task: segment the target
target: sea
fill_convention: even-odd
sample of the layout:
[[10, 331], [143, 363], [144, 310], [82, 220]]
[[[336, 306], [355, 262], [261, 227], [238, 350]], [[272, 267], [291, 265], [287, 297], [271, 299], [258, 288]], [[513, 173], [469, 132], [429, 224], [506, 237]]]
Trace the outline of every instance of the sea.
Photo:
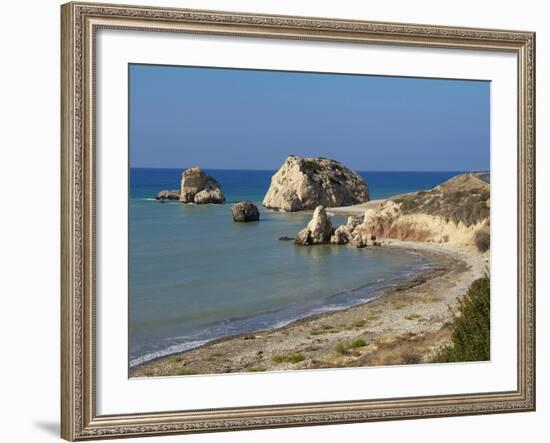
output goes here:
[[[374, 248], [357, 249], [350, 247], [324, 245], [308, 247], [296, 247], [292, 241], [279, 241], [282, 236], [294, 237], [310, 220], [312, 212], [288, 213], [264, 209], [261, 203], [275, 171], [235, 170], [205, 170], [220, 182], [227, 201], [223, 204], [192, 205], [171, 201], [161, 204], [153, 198], [161, 189], [178, 190], [182, 169], [131, 168], [129, 204], [129, 366], [133, 367], [148, 360], [194, 348], [214, 339], [283, 326], [293, 321], [315, 314], [341, 309], [370, 300], [384, 287], [390, 286], [403, 277], [431, 267], [429, 260], [417, 253]], [[429, 189], [462, 172], [458, 171], [416, 172], [359, 172], [368, 184], [371, 199], [379, 199], [398, 194]], [[231, 217], [231, 205], [240, 201], [253, 201], [260, 210], [260, 222], [234, 223]], [[332, 216], [333, 226], [345, 223], [346, 217]]]

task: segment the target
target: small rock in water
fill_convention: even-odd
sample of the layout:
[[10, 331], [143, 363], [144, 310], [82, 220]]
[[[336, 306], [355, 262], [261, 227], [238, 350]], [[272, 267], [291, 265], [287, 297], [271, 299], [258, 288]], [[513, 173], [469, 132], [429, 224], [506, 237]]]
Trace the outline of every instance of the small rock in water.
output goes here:
[[180, 193], [176, 190], [162, 190], [157, 194], [156, 199], [157, 200], [161, 202], [165, 202], [165, 200], [179, 200]]
[[278, 238], [280, 239], [278, 240], [283, 241], [293, 241], [296, 239], [293, 237], [283, 236]]
[[232, 207], [232, 216], [234, 222], [240, 222], [259, 221], [259, 212], [257, 206], [250, 202], [239, 202]]

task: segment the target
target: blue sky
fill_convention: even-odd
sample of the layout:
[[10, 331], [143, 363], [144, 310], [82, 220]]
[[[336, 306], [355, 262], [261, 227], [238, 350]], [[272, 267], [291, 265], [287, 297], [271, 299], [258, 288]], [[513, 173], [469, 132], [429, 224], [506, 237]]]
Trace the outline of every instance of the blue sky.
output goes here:
[[490, 132], [490, 82], [332, 74], [140, 65], [131, 65], [129, 69], [130, 81], [130, 163], [131, 167], [183, 168], [195, 165], [210, 169], [277, 169], [288, 155], [319, 156], [333, 158], [356, 170], [410, 171], [415, 170], [489, 170]]

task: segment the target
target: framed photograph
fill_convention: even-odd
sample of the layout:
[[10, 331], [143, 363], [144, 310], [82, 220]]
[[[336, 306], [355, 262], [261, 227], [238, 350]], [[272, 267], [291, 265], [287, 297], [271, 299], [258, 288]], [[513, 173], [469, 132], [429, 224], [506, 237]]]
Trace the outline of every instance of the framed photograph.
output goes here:
[[98, 4], [76, 2], [62, 5], [62, 393], [62, 438], [77, 440], [528, 411], [535, 410], [535, 38], [532, 32]]

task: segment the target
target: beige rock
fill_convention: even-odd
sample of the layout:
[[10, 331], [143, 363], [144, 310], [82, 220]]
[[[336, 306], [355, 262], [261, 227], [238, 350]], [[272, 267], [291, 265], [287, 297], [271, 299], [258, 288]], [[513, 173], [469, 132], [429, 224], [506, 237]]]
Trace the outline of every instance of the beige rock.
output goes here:
[[307, 228], [305, 228], [300, 231], [299, 231], [294, 240], [295, 245], [305, 246], [309, 245], [309, 232]]
[[340, 245], [349, 243], [354, 231], [360, 223], [359, 218], [355, 216], [349, 216], [346, 225], [339, 226], [334, 232], [335, 233], [331, 236], [330, 243]]
[[192, 167], [182, 173], [181, 187], [179, 200], [184, 203], [194, 203], [198, 204], [213, 203], [223, 203], [225, 200], [220, 184], [212, 177], [208, 175], [198, 167]]
[[349, 243], [350, 237], [350, 233], [346, 225], [342, 225], [342, 226], [337, 227], [330, 239], [330, 243], [332, 244], [341, 245]]
[[157, 199], [155, 200], [179, 200], [180, 192], [177, 190], [163, 190], [159, 192], [155, 198]]
[[315, 208], [319, 205], [326, 206], [347, 206], [368, 201], [369, 197], [367, 184], [358, 174], [336, 161], [321, 157], [317, 158], [303, 158], [295, 156], [289, 156], [281, 167], [272, 178], [270, 187], [263, 200], [263, 205], [268, 208], [279, 209], [289, 212]]
[[299, 245], [305, 245], [324, 244], [329, 243], [334, 230], [323, 206], [319, 205], [315, 210], [312, 218], [307, 227], [299, 232], [296, 238], [295, 243]]

